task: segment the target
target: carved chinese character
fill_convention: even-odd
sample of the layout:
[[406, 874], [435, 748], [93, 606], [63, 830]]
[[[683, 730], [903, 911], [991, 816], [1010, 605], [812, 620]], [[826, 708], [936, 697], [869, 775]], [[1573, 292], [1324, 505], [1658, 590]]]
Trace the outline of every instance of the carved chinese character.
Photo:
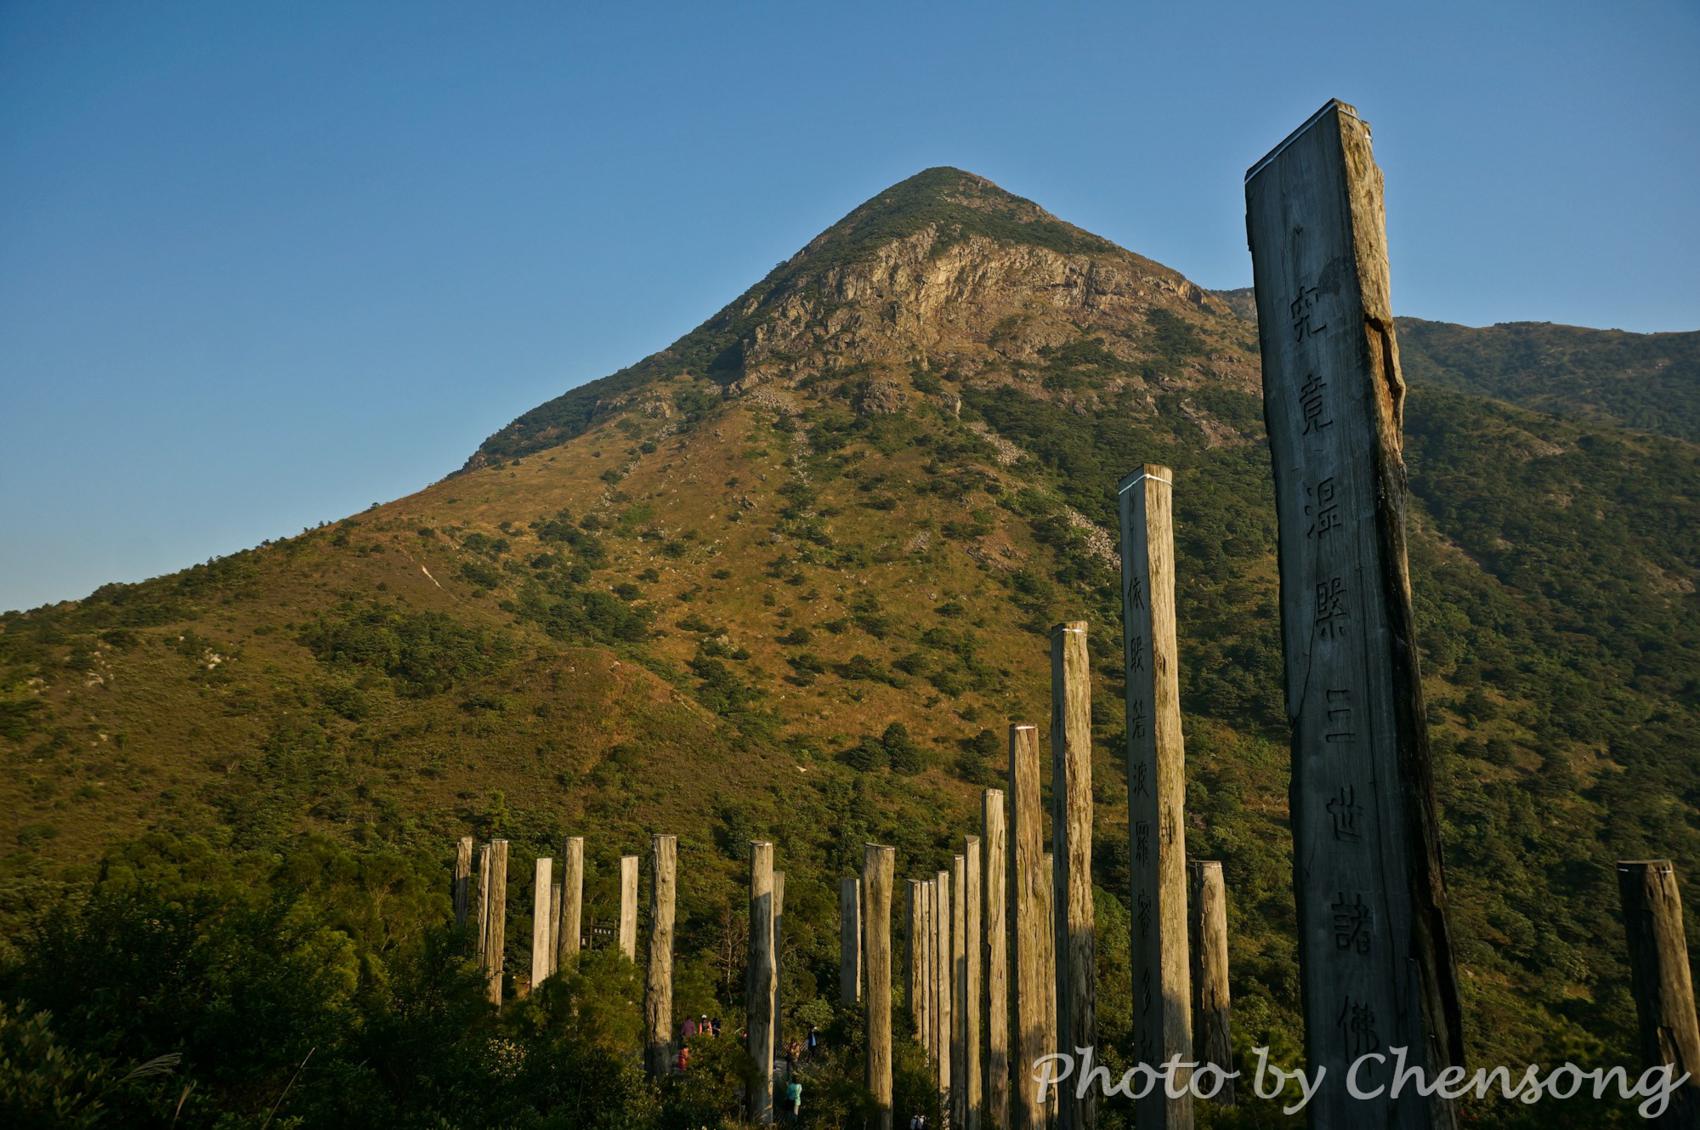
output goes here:
[[1340, 788], [1338, 795], [1327, 802], [1326, 808], [1332, 819], [1334, 840], [1342, 842], [1361, 842], [1362, 834], [1358, 824], [1363, 810], [1355, 799], [1355, 786], [1345, 785]]
[[1371, 946], [1371, 931], [1370, 908], [1364, 904], [1360, 894], [1354, 894], [1349, 901], [1344, 894], [1340, 894], [1331, 906], [1334, 941], [1337, 950], [1367, 954]]
[[1336, 486], [1333, 476], [1323, 479], [1313, 487], [1307, 487], [1307, 494], [1312, 500], [1305, 505], [1305, 513], [1312, 521], [1307, 531], [1307, 536], [1320, 538], [1327, 533], [1342, 528], [1336, 494]]
[[1329, 743], [1352, 743], [1357, 735], [1350, 727], [1352, 723], [1353, 712], [1350, 703], [1350, 689], [1331, 689], [1326, 690], [1327, 706], [1327, 727], [1324, 734], [1324, 740]]
[[[1148, 765], [1142, 761], [1136, 761], [1130, 769], [1130, 791], [1136, 796], [1148, 796]], [[1135, 734], [1135, 738], [1143, 736], [1143, 721], [1138, 722], [1138, 730]]]
[[1348, 996], [1344, 1000], [1337, 1023], [1345, 1040], [1347, 1056], [1354, 1058], [1376, 1051], [1381, 1046], [1376, 1026], [1376, 1016], [1372, 1006]]
[[[1135, 740], [1142, 740], [1145, 736], [1145, 709], [1143, 701], [1136, 700], [1129, 709], [1129, 715], [1127, 723], [1130, 737]], [[1144, 767], [1143, 763], [1135, 768], [1139, 775], [1139, 791], [1143, 794], [1144, 774]]]
[[1346, 593], [1343, 578], [1336, 576], [1315, 585], [1315, 623], [1321, 636], [1325, 638], [1336, 638], [1343, 632], [1347, 613], [1345, 607]]
[[1128, 649], [1128, 665], [1130, 673], [1141, 672], [1145, 670], [1144, 659], [1144, 636], [1136, 635], [1130, 638]]
[[1300, 341], [1309, 336], [1313, 336], [1322, 332], [1327, 328], [1326, 324], [1313, 322], [1317, 304], [1317, 288], [1300, 288], [1298, 295], [1290, 304], [1290, 313], [1295, 341]]
[[1150, 827], [1148, 821], [1141, 820], [1135, 823], [1135, 855], [1137, 863], [1144, 864], [1149, 860], [1149, 849]]
[[1140, 935], [1144, 937], [1149, 935], [1151, 920], [1151, 899], [1147, 892], [1141, 891], [1138, 896], [1137, 923]]
[[1325, 405], [1323, 391], [1328, 387], [1326, 382], [1320, 381], [1312, 374], [1301, 387], [1301, 406], [1304, 422], [1304, 427], [1301, 434], [1319, 433], [1333, 423], [1330, 413], [1325, 417]]
[[1134, 609], [1143, 609], [1143, 580], [1136, 574], [1129, 576], [1126, 598], [1127, 606]]
[[1141, 973], [1141, 1012], [1148, 1012], [1153, 1005], [1152, 976], [1151, 970], [1147, 968]]

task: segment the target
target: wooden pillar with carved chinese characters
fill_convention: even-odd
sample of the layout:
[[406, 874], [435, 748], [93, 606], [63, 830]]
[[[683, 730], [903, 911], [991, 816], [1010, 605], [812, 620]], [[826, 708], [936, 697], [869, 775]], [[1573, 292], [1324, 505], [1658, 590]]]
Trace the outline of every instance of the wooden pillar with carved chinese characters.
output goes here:
[[[1306, 1049], [1310, 1073], [1326, 1067], [1327, 1076], [1308, 1109], [1313, 1130], [1366, 1126], [1426, 1129], [1456, 1125], [1453, 1103], [1406, 1088], [1396, 1097], [1355, 1098], [1345, 1086], [1348, 1069], [1363, 1056], [1405, 1046], [1408, 1064], [1434, 1075], [1464, 1058], [1407, 562], [1402, 421], [1405, 394], [1390, 302], [1381, 173], [1373, 161], [1369, 127], [1348, 105], [1332, 101], [1247, 172], [1245, 188], [1261, 346], [1264, 405], [1277, 505], [1286, 704], [1293, 731], [1290, 802]], [[1394, 1068], [1369, 1061], [1355, 1079], [1361, 1092], [1388, 1088]]]
[[553, 935], [552, 918], [553, 902], [552, 857], [539, 857], [534, 862], [534, 909], [531, 953], [530, 988], [536, 991], [549, 976], [553, 967], [552, 939]]
[[470, 836], [463, 836], [457, 842], [457, 850], [453, 873], [452, 890], [453, 909], [457, 928], [465, 928], [471, 902], [471, 881], [474, 850], [474, 839]]
[[984, 854], [983, 904], [986, 1001], [986, 1051], [984, 1097], [984, 1125], [991, 1130], [1009, 1130], [1010, 1065], [1009, 1052], [1009, 951], [1007, 827], [1004, 790], [986, 789], [982, 799], [982, 823]]
[[935, 941], [934, 910], [936, 898], [931, 877], [919, 881], [921, 892], [921, 932], [918, 949], [920, 968], [917, 974], [921, 982], [923, 1021], [918, 1034], [926, 1052], [928, 1062], [932, 1063], [935, 1053], [935, 1026], [934, 1022], [936, 962], [933, 955], [933, 946]]
[[584, 862], [584, 841], [582, 837], [568, 837], [565, 842], [561, 897], [555, 934], [556, 948], [556, 968], [565, 970], [576, 961], [581, 949], [582, 921], [582, 897]]
[[[1193, 1060], [1199, 1064], [1213, 1064], [1225, 1075], [1233, 1070], [1230, 1036], [1230, 1007], [1227, 918], [1222, 863], [1215, 861], [1192, 861], [1188, 866], [1189, 953], [1191, 960], [1191, 990], [1193, 1042]], [[1234, 1079], [1228, 1078], [1214, 1094], [1214, 1101], [1222, 1105], [1235, 1104]]]
[[506, 839], [495, 839], [486, 846], [487, 880], [484, 885], [484, 906], [482, 924], [485, 931], [483, 958], [487, 999], [494, 1005], [502, 1004], [504, 971], [506, 895], [509, 845]]
[[952, 902], [951, 871], [939, 870], [935, 877], [936, 912], [935, 925], [935, 976], [936, 990], [935, 1029], [938, 1090], [944, 1105], [948, 1105], [952, 1084], [953, 1017], [952, 1012], [953, 963], [952, 958]]
[[[1056, 975], [1056, 947], [1055, 862], [1053, 853], [1048, 852], [1043, 855], [1042, 868], [1049, 881], [1042, 886], [1039, 893], [1044, 931], [1042, 942], [1043, 979], [1045, 994], [1044, 1000], [1045, 1046], [1047, 1054], [1066, 1050], [1071, 1054], [1075, 1054], [1072, 1049], [1062, 1049], [1060, 1042], [1060, 1031], [1058, 1019], [1058, 983]], [[1064, 1088], [1052, 1088], [1046, 1107], [1046, 1118], [1053, 1126], [1060, 1116], [1061, 1092]]]
[[922, 897], [918, 880], [908, 879], [907, 884], [908, 893], [907, 966], [907, 999], [912, 1025], [918, 1040], [923, 1032], [922, 1010], [923, 1006], [917, 978], [921, 968], [918, 947], [922, 929]]
[[[1096, 1045], [1096, 974], [1094, 914], [1091, 873], [1093, 832], [1091, 697], [1087, 623], [1076, 621], [1056, 625], [1051, 631], [1052, 718], [1053, 798], [1055, 816], [1053, 828], [1054, 881], [1057, 1042], [1060, 1049], [1070, 1054]], [[1059, 1106], [1059, 1125], [1065, 1130], [1088, 1130], [1096, 1125], [1097, 1090], [1088, 1088], [1084, 1096], [1071, 1086]]]
[[861, 998], [862, 978], [861, 925], [861, 888], [859, 878], [846, 876], [841, 878], [839, 895], [840, 927], [839, 993], [841, 1007], [848, 1008], [855, 1006]]
[[952, 1126], [966, 1127], [968, 1113], [968, 1055], [966, 1041], [968, 1011], [966, 950], [967, 946], [966, 921], [967, 882], [965, 855], [955, 855], [952, 860], [951, 967], [952, 1020], [951, 1037], [951, 1096]]
[[673, 996], [672, 973], [676, 894], [677, 841], [675, 835], [656, 834], [652, 839], [653, 871], [650, 905], [650, 928], [648, 962], [645, 986], [646, 1069], [651, 1077], [663, 1077], [672, 1067], [672, 1024]]
[[777, 956], [774, 949], [776, 920], [774, 894], [773, 847], [772, 842], [751, 842], [749, 905], [749, 965], [746, 1000], [748, 1051], [755, 1068], [748, 1085], [747, 1105], [751, 1122], [765, 1126], [773, 1122], [774, 1017], [778, 982]]
[[639, 887], [639, 856], [622, 856], [620, 862], [620, 897], [618, 927], [618, 943], [620, 951], [626, 959], [635, 963], [638, 919], [637, 906]]
[[1700, 1130], [1700, 1033], [1676, 872], [1670, 860], [1618, 862], [1616, 868], [1628, 942], [1633, 994], [1636, 1002], [1641, 1051], [1646, 1068], [1670, 1064], [1676, 1077], [1688, 1074], [1687, 1083], [1675, 1089], [1670, 1105], [1657, 1125], [1685, 1130]]
[[982, 1044], [984, 1008], [983, 962], [984, 944], [982, 913], [983, 888], [981, 838], [967, 835], [965, 842], [963, 874], [964, 912], [963, 996], [964, 1016], [962, 1024], [965, 1061], [963, 1070], [965, 1119], [966, 1130], [980, 1130], [983, 1122], [984, 1085]]
[[893, 1091], [891, 965], [891, 907], [895, 865], [895, 848], [867, 843], [864, 850], [863, 873], [860, 884], [861, 919], [864, 928], [861, 949], [865, 957], [866, 1085], [874, 1101], [876, 1130], [893, 1130]]
[[[1185, 763], [1179, 696], [1172, 513], [1172, 474], [1166, 466], [1148, 465], [1118, 484], [1121, 543], [1126, 756], [1131, 876], [1131, 974], [1133, 993], [1133, 1028], [1138, 1060], [1156, 1067], [1178, 1055], [1182, 1064], [1193, 1061], [1185, 843]], [[1186, 1130], [1193, 1125], [1192, 1096], [1182, 1067], [1172, 1089], [1156, 1087], [1134, 1103], [1139, 1125], [1165, 1130]]]
[[774, 875], [774, 930], [773, 949], [776, 971], [776, 983], [773, 1008], [773, 1046], [777, 1053], [784, 1052], [782, 1004], [783, 998], [785, 888], [786, 884], [785, 872], [775, 870]]
[[1048, 1047], [1046, 935], [1050, 924], [1044, 908], [1051, 879], [1042, 854], [1043, 827], [1038, 735], [1035, 726], [1018, 724], [1009, 726], [1009, 798], [1010, 802], [1008, 908], [1012, 923], [1011, 937], [1014, 1003], [1012, 1016], [1014, 1045], [1012, 1122], [1016, 1130], [1040, 1130], [1045, 1124], [1045, 1110], [1037, 1099], [1038, 1084], [1033, 1079], [1035, 1063], [1054, 1049]]

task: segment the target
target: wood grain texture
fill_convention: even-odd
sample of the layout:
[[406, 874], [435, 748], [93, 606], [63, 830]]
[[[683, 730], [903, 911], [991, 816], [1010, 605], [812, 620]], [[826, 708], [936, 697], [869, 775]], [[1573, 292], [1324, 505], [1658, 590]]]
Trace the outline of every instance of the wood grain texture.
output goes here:
[[1010, 1015], [1009, 980], [1008, 859], [1007, 817], [1004, 790], [986, 789], [982, 798], [982, 828], [984, 852], [983, 906], [986, 1001], [986, 1052], [984, 1096], [984, 1124], [991, 1130], [1008, 1130], [1010, 1115]]
[[1049, 974], [1045, 936], [1050, 924], [1044, 908], [1051, 877], [1042, 860], [1043, 829], [1037, 728], [1019, 724], [1009, 727], [1010, 862], [1008, 904], [1012, 922], [1011, 936], [1014, 1002], [1012, 1014], [1014, 1047], [1012, 1120], [1016, 1130], [1040, 1130], [1046, 1118], [1033, 1077], [1034, 1063], [1049, 1052], [1046, 980]]
[[769, 842], [752, 842], [750, 848], [748, 976], [746, 986], [747, 1048], [755, 1070], [748, 1083], [747, 1106], [751, 1121], [759, 1126], [773, 1123], [774, 1014], [776, 1009], [778, 970], [774, 948], [775, 928], [773, 845]]
[[[1091, 694], [1087, 622], [1076, 621], [1055, 625], [1051, 631], [1051, 746], [1053, 758], [1053, 794], [1056, 816], [1053, 826], [1054, 881], [1057, 1031], [1058, 1047], [1068, 1052], [1097, 1046], [1095, 928], [1091, 872], [1093, 837]], [[1083, 1096], [1072, 1087], [1059, 1106], [1059, 1125], [1066, 1130], [1085, 1130], [1096, 1125], [1097, 1091], [1089, 1088]]]
[[457, 841], [451, 891], [455, 918], [457, 928], [464, 928], [468, 918], [471, 901], [471, 881], [474, 852], [474, 839], [470, 836], [464, 836]]
[[[1052, 853], [1046, 852], [1042, 857], [1041, 867], [1046, 880], [1038, 889], [1042, 929], [1040, 940], [1041, 954], [1041, 979], [1043, 990], [1043, 1020], [1044, 1028], [1043, 1045], [1047, 1054], [1061, 1050], [1059, 1040], [1060, 1032], [1057, 1013], [1057, 989], [1055, 944], [1056, 938], [1056, 921], [1054, 891], [1055, 860]], [[1053, 1124], [1060, 1115], [1060, 1096], [1054, 1088], [1047, 1100], [1045, 1118]]]
[[562, 893], [555, 933], [556, 943], [556, 967], [563, 969], [575, 963], [581, 950], [582, 928], [582, 900], [584, 865], [584, 841], [582, 837], [569, 837], [565, 840], [562, 876]]
[[[1291, 810], [1307, 1059], [1332, 1075], [1308, 1107], [1311, 1127], [1452, 1127], [1457, 1120], [1451, 1103], [1405, 1090], [1397, 1099], [1355, 1100], [1344, 1088], [1346, 1069], [1361, 1056], [1405, 1045], [1410, 1062], [1434, 1071], [1464, 1059], [1406, 556], [1406, 477], [1402, 454], [1403, 385], [1390, 303], [1381, 175], [1372, 158], [1369, 128], [1349, 106], [1332, 101], [1247, 174], [1247, 234], [1253, 254], [1266, 421], [1276, 492], [1287, 710], [1293, 727]], [[1367, 1086], [1390, 1081], [1391, 1068], [1359, 1072]]]
[[[1213, 1064], [1225, 1074], [1234, 1070], [1230, 1034], [1230, 1002], [1226, 903], [1222, 864], [1215, 861], [1194, 861], [1189, 864], [1189, 951], [1191, 959], [1192, 1018], [1194, 1041], [1192, 1058], [1199, 1064]], [[1212, 1100], [1222, 1105], [1235, 1105], [1234, 1080], [1227, 1078]]]
[[[1185, 758], [1179, 697], [1171, 470], [1161, 465], [1147, 465], [1118, 484], [1122, 560], [1123, 652], [1131, 894], [1131, 950], [1134, 1033], [1140, 1061], [1157, 1066], [1178, 1055], [1183, 1064], [1193, 1059], [1185, 843]], [[1159, 1130], [1188, 1130], [1194, 1124], [1190, 1090], [1175, 1097], [1156, 1087], [1134, 1105], [1139, 1124]], [[1177, 1071], [1177, 1085], [1186, 1082], [1187, 1070]]]
[[866, 964], [865, 1000], [866, 1032], [866, 1084], [874, 1104], [876, 1130], [893, 1130], [891, 906], [895, 867], [895, 848], [867, 843], [864, 850], [863, 874], [860, 881], [863, 929], [862, 947]]
[[639, 876], [640, 859], [636, 856], [622, 856], [620, 862], [620, 895], [618, 929], [618, 943], [621, 953], [629, 960], [635, 962], [637, 947]]
[[982, 907], [983, 887], [981, 839], [975, 836], [966, 836], [963, 855], [964, 929], [964, 1012], [963, 1029], [965, 1105], [967, 1130], [980, 1130], [983, 1122], [984, 1088], [983, 1040], [984, 1006], [983, 962], [984, 940]]
[[936, 903], [935, 932], [935, 1059], [940, 1097], [947, 1103], [951, 1093], [953, 1032], [952, 993], [953, 976], [952, 949], [952, 891], [950, 870], [939, 870], [934, 879]]
[[672, 1023], [673, 1001], [672, 971], [676, 902], [677, 865], [677, 841], [674, 835], [653, 835], [649, 949], [645, 983], [646, 1069], [652, 1077], [658, 1078], [666, 1074], [672, 1067]]
[[908, 892], [907, 943], [907, 1001], [912, 1025], [916, 1039], [924, 1044], [924, 993], [919, 978], [923, 968], [921, 946], [924, 927], [924, 897], [919, 880], [909, 879], [906, 883]]
[[950, 968], [951, 1013], [950, 1052], [952, 1068], [950, 1077], [951, 1119], [953, 1127], [964, 1127], [967, 1117], [967, 1079], [968, 1057], [966, 1045], [967, 1006], [966, 925], [966, 901], [967, 887], [964, 855], [954, 855], [952, 859], [951, 880], [951, 935]]
[[487, 886], [486, 923], [487, 936], [484, 953], [484, 966], [487, 997], [493, 1005], [502, 1004], [506, 936], [505, 931], [506, 897], [509, 845], [507, 839], [492, 840], [488, 847], [489, 877]]
[[860, 1001], [862, 988], [861, 911], [861, 879], [846, 876], [840, 879], [839, 900], [840, 924], [839, 990], [841, 1007], [852, 1007]]
[[1655, 1123], [1663, 1130], [1700, 1130], [1700, 1033], [1676, 872], [1670, 860], [1618, 862], [1616, 869], [1627, 936], [1633, 995], [1636, 1002], [1641, 1056], [1647, 1068], [1671, 1063], [1677, 1077], [1687, 1072], [1690, 1080], [1676, 1092], [1666, 1113]]
[[531, 951], [530, 987], [535, 991], [548, 978], [553, 968], [552, 935], [551, 919], [554, 908], [553, 897], [552, 858], [540, 857], [534, 861], [534, 906]]

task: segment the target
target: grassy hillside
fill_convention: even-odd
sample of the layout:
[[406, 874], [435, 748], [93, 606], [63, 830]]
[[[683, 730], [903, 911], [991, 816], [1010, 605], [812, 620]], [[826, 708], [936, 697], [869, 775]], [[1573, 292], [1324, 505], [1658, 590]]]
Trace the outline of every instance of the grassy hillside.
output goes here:
[[[105, 587], [85, 600], [0, 618], [0, 802], [11, 815], [0, 892], [13, 996], [29, 984], [28, 922], [123, 877], [169, 870], [172, 883], [225, 884], [234, 858], [250, 881], [307, 898], [303, 867], [346, 900], [368, 867], [423, 885], [405, 937], [342, 921], [353, 952], [410, 956], [445, 913], [448, 848], [464, 832], [513, 840], [509, 969], [525, 968], [532, 857], [585, 834], [591, 915], [613, 913], [615, 860], [664, 830], [681, 838], [680, 1011], [735, 1014], [740, 1003], [743, 851], [751, 836], [772, 837], [788, 883], [784, 1002], [793, 1022], [831, 1014], [836, 955], [836, 884], [869, 839], [897, 845], [899, 877], [937, 870], [975, 822], [980, 789], [1001, 777], [1007, 723], [1048, 719], [1047, 626], [1062, 618], [1092, 621], [1102, 1026], [1108, 1047], [1128, 1047], [1127, 877], [1113, 494], [1118, 477], [1146, 461], [1174, 466], [1191, 854], [1226, 863], [1238, 1042], [1296, 1058], [1298, 1035], [1272, 497], [1257, 388], [1255, 335], [1225, 301], [965, 174], [933, 169], [871, 201], [679, 344], [540, 408], [489, 440], [461, 474], [364, 514], [142, 585]], [[1579, 413], [1545, 414], [1471, 394], [1414, 361], [1407, 433], [1414, 498], [1413, 569], [1471, 1055], [1477, 1062], [1633, 1061], [1632, 1018], [1610, 864], [1616, 857], [1666, 855], [1700, 875], [1700, 608], [1700, 447]], [[253, 1078], [282, 1079], [299, 1055], [281, 1046]], [[137, 1057], [166, 1043], [134, 1035], [102, 1054]], [[1672, 421], [1693, 406], [1667, 390]], [[353, 985], [383, 975], [355, 961]]]

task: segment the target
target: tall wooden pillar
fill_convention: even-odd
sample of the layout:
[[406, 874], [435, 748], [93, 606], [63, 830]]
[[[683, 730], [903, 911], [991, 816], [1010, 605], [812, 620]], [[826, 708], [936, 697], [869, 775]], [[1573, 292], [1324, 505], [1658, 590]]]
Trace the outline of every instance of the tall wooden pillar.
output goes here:
[[661, 1077], [670, 1070], [672, 1063], [672, 1015], [673, 1009], [672, 974], [676, 895], [677, 844], [675, 835], [656, 834], [652, 843], [654, 873], [651, 887], [649, 954], [645, 988], [646, 1068], [652, 1077]]
[[[1045, 853], [1042, 859], [1043, 872], [1052, 880], [1040, 886], [1039, 896], [1044, 933], [1041, 939], [1044, 995], [1044, 1043], [1047, 1053], [1061, 1051], [1058, 1011], [1058, 984], [1056, 960], [1057, 919], [1055, 900], [1055, 861], [1052, 853]], [[1046, 1117], [1054, 1124], [1061, 1114], [1062, 1090], [1054, 1089], [1048, 1097]], [[1072, 1089], [1073, 1081], [1065, 1085], [1065, 1089]]]
[[749, 1084], [747, 1105], [752, 1123], [763, 1125], [773, 1123], [773, 1078], [776, 999], [778, 983], [778, 969], [775, 948], [776, 922], [774, 889], [773, 846], [770, 842], [752, 842], [750, 876], [749, 971], [746, 998], [748, 1050], [756, 1068]]
[[485, 886], [484, 922], [486, 937], [483, 954], [487, 997], [492, 1004], [502, 1004], [505, 945], [506, 894], [509, 847], [506, 839], [496, 839], [487, 846], [488, 880]]
[[[1053, 792], [1056, 816], [1054, 825], [1057, 1009], [1059, 1048], [1068, 1052], [1096, 1045], [1095, 981], [1095, 933], [1091, 870], [1093, 839], [1093, 812], [1090, 672], [1086, 623], [1078, 621], [1056, 625], [1051, 632]], [[1086, 1130], [1096, 1125], [1096, 1089], [1079, 1096], [1073, 1087], [1059, 1108], [1063, 1130]]]
[[986, 1051], [983, 1124], [991, 1130], [1008, 1130], [1010, 1114], [1009, 1003], [1009, 923], [1005, 908], [1008, 903], [1008, 849], [1004, 792], [998, 789], [985, 789], [982, 800], [984, 863], [983, 899], [986, 1002]]
[[[1157, 1067], [1178, 1054], [1182, 1063], [1193, 1062], [1185, 841], [1185, 766], [1179, 697], [1172, 514], [1172, 474], [1167, 467], [1150, 465], [1123, 480], [1118, 489], [1121, 533], [1126, 755], [1131, 870], [1133, 1025], [1139, 1060]], [[1173, 1098], [1160, 1086], [1135, 1103], [1136, 1119], [1158, 1130], [1186, 1130], [1194, 1124], [1190, 1088]], [[1185, 1085], [1187, 1070], [1177, 1071], [1177, 1090]]]
[[854, 877], [842, 877], [839, 894], [840, 929], [839, 993], [841, 1006], [847, 1008], [855, 1006], [861, 998], [862, 977], [861, 924], [861, 881]]
[[920, 967], [916, 974], [920, 981], [921, 1006], [923, 1015], [918, 1034], [930, 1064], [935, 1056], [935, 1028], [934, 1021], [936, 960], [934, 956], [936, 933], [934, 918], [936, 897], [931, 877], [919, 881], [921, 896], [921, 931], [918, 951]]
[[951, 883], [952, 897], [951, 926], [951, 1096], [952, 1126], [966, 1127], [968, 1118], [968, 1075], [967, 1024], [969, 1015], [966, 952], [967, 945], [966, 918], [967, 883], [965, 856], [956, 854], [952, 860]]
[[917, 1040], [925, 1046], [925, 995], [921, 977], [924, 967], [923, 941], [924, 935], [924, 895], [920, 881], [911, 878], [907, 881], [909, 894], [908, 941], [908, 1000], [911, 1019]]
[[1033, 726], [1016, 724], [1009, 727], [1010, 867], [1008, 877], [1008, 909], [1014, 927], [1011, 933], [1014, 1001], [1013, 1124], [1017, 1130], [1041, 1130], [1046, 1116], [1036, 1097], [1038, 1086], [1034, 1079], [1034, 1064], [1052, 1050], [1048, 1047], [1046, 933], [1050, 926], [1044, 909], [1051, 878], [1042, 854], [1043, 824], [1037, 729]]
[[638, 921], [637, 907], [639, 884], [639, 856], [622, 856], [620, 862], [620, 896], [618, 930], [618, 942], [620, 950], [627, 960], [636, 961], [637, 925]]
[[964, 1015], [963, 1026], [966, 1130], [980, 1130], [983, 1123], [984, 1097], [984, 1070], [982, 1050], [984, 1002], [983, 964], [984, 939], [982, 915], [983, 879], [980, 837], [967, 836], [963, 858], [964, 924]]
[[939, 870], [935, 878], [937, 916], [935, 924], [936, 1000], [935, 1026], [937, 1043], [936, 1060], [939, 1093], [947, 1105], [952, 1092], [952, 1055], [954, 1038], [953, 1001], [952, 894], [951, 871]]
[[1670, 860], [1618, 862], [1617, 873], [1628, 942], [1633, 994], [1636, 1000], [1641, 1054], [1647, 1068], [1670, 1064], [1676, 1078], [1687, 1072], [1689, 1081], [1677, 1090], [1659, 1126], [1687, 1130], [1700, 1130], [1700, 1032], [1676, 873]]
[[553, 905], [552, 858], [540, 857], [534, 861], [534, 905], [531, 956], [530, 986], [532, 990], [538, 989], [551, 973], [553, 958], [551, 943], [553, 931], [551, 924]]
[[568, 837], [565, 842], [565, 850], [560, 911], [556, 932], [556, 965], [563, 968], [576, 961], [581, 949], [582, 927], [582, 895], [584, 864], [584, 841], [582, 837]]
[[[1189, 941], [1193, 1053], [1191, 1058], [1200, 1065], [1211, 1064], [1221, 1069], [1224, 1077], [1234, 1069], [1230, 1037], [1230, 1010], [1228, 936], [1222, 863], [1215, 861], [1194, 861], [1189, 864]], [[1234, 1080], [1227, 1077], [1213, 1100], [1222, 1105], [1235, 1104]]]
[[782, 1003], [783, 997], [784, 953], [785, 873], [775, 870], [774, 875], [774, 935], [773, 948], [776, 971], [776, 984], [773, 1009], [773, 1046], [777, 1054], [784, 1052]]
[[[1308, 1107], [1312, 1127], [1452, 1127], [1457, 1119], [1451, 1102], [1406, 1088], [1395, 1098], [1357, 1099], [1344, 1086], [1348, 1067], [1364, 1055], [1406, 1046], [1409, 1064], [1434, 1076], [1464, 1058], [1406, 553], [1406, 476], [1402, 456], [1403, 382], [1390, 303], [1381, 176], [1372, 157], [1369, 128], [1350, 107], [1333, 100], [1247, 173], [1245, 190], [1260, 330], [1264, 403], [1277, 506], [1287, 710], [1293, 726], [1290, 804], [1307, 1058], [1312, 1076], [1323, 1066], [1329, 1074]], [[1394, 1066], [1358, 1071], [1360, 1091], [1391, 1084]]]
[[861, 882], [863, 933], [862, 948], [866, 963], [866, 1084], [875, 1104], [875, 1130], [893, 1130], [893, 1089], [891, 975], [891, 901], [895, 864], [895, 848], [871, 844], [865, 846], [863, 873]]
[[453, 908], [457, 928], [464, 928], [469, 914], [474, 841], [472, 836], [463, 836], [457, 842], [457, 851], [453, 874], [452, 889]]
[[494, 853], [490, 845], [486, 843], [478, 848], [478, 878], [476, 894], [476, 955], [481, 969], [486, 969], [486, 956], [489, 939], [489, 907], [492, 858]]

